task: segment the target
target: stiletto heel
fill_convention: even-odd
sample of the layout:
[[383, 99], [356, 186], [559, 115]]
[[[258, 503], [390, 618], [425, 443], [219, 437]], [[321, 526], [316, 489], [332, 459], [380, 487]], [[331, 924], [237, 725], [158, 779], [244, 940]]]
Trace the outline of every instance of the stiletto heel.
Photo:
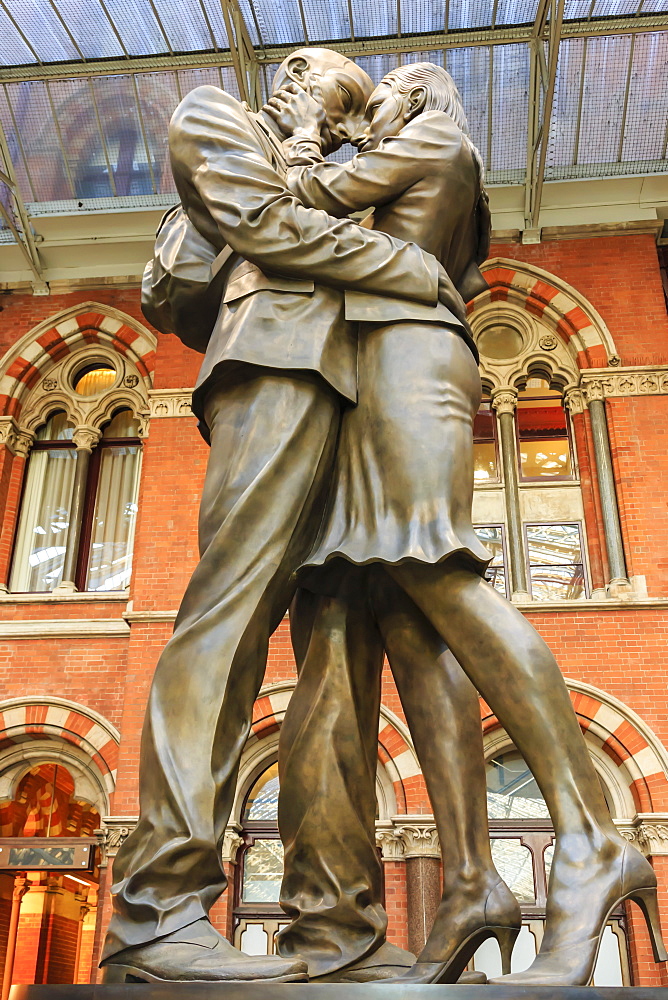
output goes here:
[[638, 889], [629, 894], [627, 898], [636, 903], [644, 914], [651, 941], [654, 959], [656, 963], [668, 961], [668, 954], [663, 940], [660, 922], [656, 887], [649, 887], [642, 889]]
[[508, 975], [511, 971], [511, 958], [515, 943], [520, 932], [520, 927], [501, 927], [491, 928], [498, 943], [501, 955], [502, 969], [502, 975]]

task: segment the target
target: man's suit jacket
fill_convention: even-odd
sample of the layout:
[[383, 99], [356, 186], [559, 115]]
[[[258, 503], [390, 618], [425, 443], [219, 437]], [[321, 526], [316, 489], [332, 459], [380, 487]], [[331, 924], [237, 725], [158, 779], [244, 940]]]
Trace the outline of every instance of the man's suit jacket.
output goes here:
[[353, 288], [383, 296], [400, 295], [435, 311], [438, 298], [438, 268], [435, 260], [412, 243], [407, 245], [384, 233], [367, 231], [348, 219], [335, 220], [323, 212], [305, 208], [288, 190], [268, 141], [247, 109], [230, 95], [214, 87], [205, 85], [190, 92], [177, 108], [170, 123], [169, 140], [172, 169], [181, 202], [195, 228], [219, 251], [229, 244], [236, 253], [229, 259], [221, 309], [208, 345], [192, 404], [201, 419], [203, 398], [220, 365], [233, 360], [283, 369], [308, 369], [319, 373], [344, 397], [356, 400], [356, 338], [344, 316], [341, 289]]
[[[478, 267], [488, 254], [491, 230], [490, 213], [481, 178], [481, 169], [476, 160], [470, 143], [450, 117], [439, 111], [428, 111], [419, 115], [406, 125], [397, 136], [384, 139], [375, 150], [359, 152], [350, 162], [343, 164], [324, 162], [316, 144], [291, 140], [285, 144], [288, 161], [288, 186], [304, 204], [320, 208], [336, 217], [374, 207], [373, 228], [406, 241], [413, 241], [434, 255], [444, 267], [463, 299], [467, 301], [489, 287]], [[346, 317], [357, 320], [382, 321], [420, 318], [421, 309], [404, 310], [402, 303], [365, 294], [356, 289], [346, 292]]]

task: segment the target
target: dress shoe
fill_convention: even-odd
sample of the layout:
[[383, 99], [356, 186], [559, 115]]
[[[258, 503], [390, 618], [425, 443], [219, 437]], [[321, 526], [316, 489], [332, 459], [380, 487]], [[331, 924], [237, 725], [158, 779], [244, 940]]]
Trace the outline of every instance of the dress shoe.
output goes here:
[[102, 965], [104, 983], [220, 982], [253, 981], [291, 982], [308, 981], [306, 962], [286, 960], [275, 956], [247, 956], [236, 949], [216, 931], [207, 919], [202, 919], [150, 943], [125, 949], [114, 955]]
[[312, 983], [365, 983], [398, 977], [409, 969], [415, 962], [415, 955], [386, 941], [380, 947], [360, 961], [328, 975], [311, 979]]
[[[516, 899], [502, 880], [498, 880], [495, 885], [482, 896], [483, 903], [468, 900], [462, 895], [452, 894], [440, 904], [433, 927], [423, 951], [414, 966], [392, 982], [406, 984], [459, 983], [467, 965], [480, 945], [491, 936], [497, 939], [501, 952], [503, 970], [510, 971], [510, 960], [514, 944], [521, 927], [521, 911]], [[473, 973], [476, 977], [481, 976], [485, 974]]]
[[523, 972], [495, 978], [489, 982], [506, 986], [540, 986], [559, 987], [588, 986], [592, 979], [601, 940], [607, 920], [620, 903], [630, 900], [638, 904], [644, 913], [651, 938], [655, 962], [668, 961], [661, 934], [657, 901], [656, 877], [650, 863], [633, 847], [624, 841], [610, 840], [599, 849], [597, 857], [578, 857], [579, 852], [570, 850], [567, 841], [557, 846], [549, 885], [545, 934], [539, 952], [531, 966]]

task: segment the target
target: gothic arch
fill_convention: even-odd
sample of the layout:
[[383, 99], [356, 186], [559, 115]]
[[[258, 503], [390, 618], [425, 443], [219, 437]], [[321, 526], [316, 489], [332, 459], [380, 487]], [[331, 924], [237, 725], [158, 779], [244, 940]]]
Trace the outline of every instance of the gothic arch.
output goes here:
[[8, 775], [4, 783], [13, 782], [17, 771], [15, 765], [22, 761], [49, 758], [61, 760], [87, 788], [98, 788], [101, 814], [109, 813], [109, 798], [115, 789], [120, 733], [102, 716], [85, 706], [62, 698], [39, 696], [29, 696], [0, 702], [0, 796], [6, 797], [2, 775]]
[[77, 352], [95, 346], [104, 353], [111, 352], [128, 361], [132, 370], [129, 374], [138, 378], [137, 384], [131, 379], [137, 394], [145, 396], [152, 384], [157, 338], [149, 329], [128, 315], [110, 306], [90, 301], [69, 308], [43, 321], [16, 341], [0, 360], [0, 415], [12, 417], [17, 421], [31, 392], [57, 364]]
[[[588, 684], [566, 678], [566, 682], [575, 712], [597, 769], [608, 787], [619, 811], [618, 819], [631, 819], [634, 813], [649, 813], [665, 810], [668, 805], [668, 753], [651, 729], [634, 711], [614, 697]], [[490, 708], [483, 703], [482, 720], [487, 755], [498, 751], [511, 742]]]
[[536, 320], [556, 338], [556, 344], [544, 347], [545, 353], [560, 344], [565, 346], [575, 369], [617, 366], [621, 363], [611, 334], [604, 320], [588, 300], [572, 286], [555, 275], [535, 266], [518, 261], [498, 257], [487, 260], [481, 267], [490, 288], [474, 299], [468, 306], [469, 315], [474, 331], [487, 316], [491, 317], [504, 303], [513, 306]]
[[[415, 785], [421, 781], [421, 771], [408, 729], [388, 708], [381, 704], [378, 744], [378, 755], [381, 766], [378, 773], [377, 791], [382, 819], [414, 811]], [[231, 815], [236, 818], [240, 815], [243, 799], [252, 782], [277, 753], [279, 730], [297, 680], [290, 680], [265, 686], [255, 702], [251, 732], [244, 751], [238, 777], [236, 799]]]

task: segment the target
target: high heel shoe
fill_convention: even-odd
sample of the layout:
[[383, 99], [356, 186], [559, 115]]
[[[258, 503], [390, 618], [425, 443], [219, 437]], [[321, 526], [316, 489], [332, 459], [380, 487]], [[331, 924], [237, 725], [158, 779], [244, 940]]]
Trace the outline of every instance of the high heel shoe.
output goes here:
[[[518, 902], [503, 881], [499, 881], [487, 895], [484, 906], [467, 906], [461, 914], [456, 914], [456, 902], [442, 903], [427, 943], [417, 962], [403, 975], [385, 983], [419, 984], [436, 983], [456, 983], [462, 973], [480, 945], [490, 937], [495, 937], [500, 947], [503, 973], [510, 971], [510, 964], [513, 948], [521, 927], [521, 912]], [[446, 956], [442, 960], [434, 961], [429, 959], [439, 953]], [[456, 929], [444, 934], [443, 925], [447, 928], [454, 923]]]
[[[644, 913], [656, 962], [668, 962], [668, 956], [662, 937], [658, 910], [656, 876], [649, 862], [631, 845], [625, 844], [617, 858], [616, 876], [603, 861], [599, 866], [599, 872], [585, 873], [585, 866], [575, 866], [573, 872], [579, 868], [581, 886], [575, 886], [576, 878], [569, 887], [566, 879], [550, 885], [545, 935], [539, 952], [531, 966], [523, 972], [491, 979], [490, 983], [509, 986], [586, 986], [591, 983], [605, 926], [614, 910], [623, 902], [634, 901]], [[551, 907], [551, 896], [562, 897]], [[558, 904], [557, 914], [549, 912]]]

